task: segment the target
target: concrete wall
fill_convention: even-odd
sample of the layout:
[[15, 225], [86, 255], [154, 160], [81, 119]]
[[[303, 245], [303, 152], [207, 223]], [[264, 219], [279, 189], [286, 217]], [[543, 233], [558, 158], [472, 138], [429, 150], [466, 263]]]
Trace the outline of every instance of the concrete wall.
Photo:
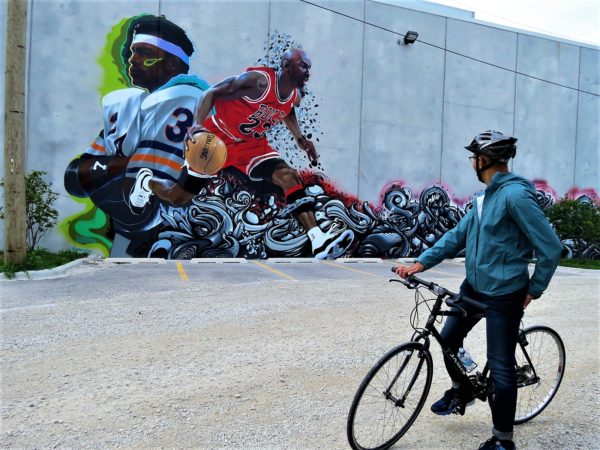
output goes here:
[[[28, 169], [46, 170], [54, 187], [61, 195], [58, 205], [62, 220], [81, 208], [63, 189], [63, 170], [71, 159], [86, 148], [101, 128], [99, 87], [104, 76], [97, 60], [106, 44], [108, 31], [120, 20], [142, 13], [163, 14], [187, 31], [196, 48], [191, 69], [211, 83], [238, 73], [264, 56], [268, 37], [276, 32], [288, 34], [308, 51], [314, 65], [309, 87], [318, 101], [319, 150], [323, 171], [340, 191], [376, 205], [386, 184], [400, 181], [416, 194], [432, 184], [442, 184], [459, 206], [481, 186], [472, 174], [464, 147], [477, 132], [492, 128], [518, 136], [519, 148], [513, 170], [531, 179], [544, 180], [559, 196], [574, 188], [600, 190], [599, 167], [600, 49], [565, 42], [368, 0], [313, 0], [318, 6], [294, 0], [207, 1], [157, 0], [118, 1], [60, 0], [31, 3], [27, 105]], [[69, 247], [61, 233], [53, 232], [42, 244], [53, 249]], [[397, 42], [408, 29], [420, 32], [417, 43], [407, 46]], [[0, 3], [0, 21], [5, 22], [5, 2]], [[4, 36], [0, 32], [0, 50], [4, 49]]]

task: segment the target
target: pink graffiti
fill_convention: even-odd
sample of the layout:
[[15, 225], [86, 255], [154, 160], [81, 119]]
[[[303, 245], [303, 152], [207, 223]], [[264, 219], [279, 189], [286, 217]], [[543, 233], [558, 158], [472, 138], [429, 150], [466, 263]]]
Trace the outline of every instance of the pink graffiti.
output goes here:
[[571, 200], [575, 200], [583, 196], [586, 196], [590, 198], [595, 202], [599, 202], [600, 198], [597, 192], [592, 188], [585, 188], [573, 187], [569, 189], [564, 197], [561, 197], [556, 190], [549, 185], [546, 180], [541, 180], [535, 179], [533, 183], [536, 189], [543, 192], [547, 194], [552, 198], [554, 202], [560, 201], [561, 198], [566, 198]]

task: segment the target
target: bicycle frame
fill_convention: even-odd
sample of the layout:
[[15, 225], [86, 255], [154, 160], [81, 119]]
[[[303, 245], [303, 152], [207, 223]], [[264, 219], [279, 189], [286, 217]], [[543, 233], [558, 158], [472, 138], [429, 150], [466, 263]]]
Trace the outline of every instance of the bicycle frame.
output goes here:
[[[488, 364], [484, 366], [483, 373], [477, 372], [470, 376], [458, 358], [438, 331], [435, 325], [437, 317], [464, 316], [468, 315], [465, 311], [455, 310], [446, 310], [442, 309], [444, 302], [452, 306], [457, 306], [450, 300], [460, 298], [479, 309], [485, 312], [485, 305], [473, 299], [462, 297], [432, 282], [428, 282], [413, 276], [414, 284], [403, 280], [393, 279], [389, 281], [400, 282], [410, 289], [415, 289], [419, 283], [424, 286], [436, 296], [435, 302], [431, 309], [430, 313], [425, 326], [423, 330], [416, 330], [411, 339], [412, 343], [422, 341], [425, 349], [428, 350], [430, 346], [429, 336], [431, 335], [437, 342], [443, 353], [449, 360], [451, 365], [455, 368], [459, 383], [463, 386], [467, 387], [469, 396], [461, 407], [459, 412], [462, 414], [467, 403], [474, 398], [478, 398], [485, 401], [488, 394], [488, 385], [485, 374], [488, 372]], [[485, 318], [485, 313], [471, 313], [470, 316], [477, 318]], [[417, 370], [415, 374], [415, 379], [418, 374]]]
[[[464, 366], [435, 327], [437, 317], [463, 316], [465, 313], [459, 311], [443, 310], [442, 306], [446, 298], [454, 294], [444, 289], [445, 292], [437, 294], [436, 300], [432, 308], [423, 331], [416, 331], [410, 341], [416, 342], [423, 341], [425, 348], [429, 349], [430, 343], [429, 338], [430, 334], [436, 340], [444, 355], [448, 357], [452, 366], [456, 369], [456, 373], [459, 378], [460, 384], [464, 386], [470, 386], [472, 396], [485, 400], [487, 395], [487, 384], [484, 376], [477, 372], [475, 375], [469, 375]], [[484, 314], [471, 314], [471, 316], [483, 318]], [[487, 362], [483, 372], [487, 371]]]

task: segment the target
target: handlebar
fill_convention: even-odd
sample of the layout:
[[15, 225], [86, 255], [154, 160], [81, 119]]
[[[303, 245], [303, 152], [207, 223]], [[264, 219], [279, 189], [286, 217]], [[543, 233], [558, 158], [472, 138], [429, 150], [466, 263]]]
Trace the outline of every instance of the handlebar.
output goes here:
[[[488, 306], [481, 302], [464, 295], [459, 295], [450, 291], [435, 283], [424, 280], [413, 275], [404, 278], [406, 279], [401, 278], [398, 280], [394, 279], [389, 281], [398, 281], [404, 285], [409, 289], [414, 289], [418, 286], [421, 285], [425, 287], [437, 296], [447, 296], [452, 297], [444, 301], [450, 306], [455, 306], [462, 309], [459, 305], [456, 305], [456, 301], [460, 300], [470, 306], [478, 312], [485, 313], [488, 308]], [[392, 273], [396, 273], [397, 266], [391, 268]]]

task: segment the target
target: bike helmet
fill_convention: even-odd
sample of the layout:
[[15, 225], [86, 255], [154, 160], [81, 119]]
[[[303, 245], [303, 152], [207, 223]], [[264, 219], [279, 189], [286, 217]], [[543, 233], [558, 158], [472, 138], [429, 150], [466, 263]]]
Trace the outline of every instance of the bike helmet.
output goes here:
[[467, 146], [465, 148], [475, 154], [481, 154], [487, 156], [495, 162], [506, 163], [510, 158], [514, 158], [516, 154], [516, 146], [517, 138], [506, 135], [500, 131], [492, 130], [487, 130], [475, 136], [471, 143]]

